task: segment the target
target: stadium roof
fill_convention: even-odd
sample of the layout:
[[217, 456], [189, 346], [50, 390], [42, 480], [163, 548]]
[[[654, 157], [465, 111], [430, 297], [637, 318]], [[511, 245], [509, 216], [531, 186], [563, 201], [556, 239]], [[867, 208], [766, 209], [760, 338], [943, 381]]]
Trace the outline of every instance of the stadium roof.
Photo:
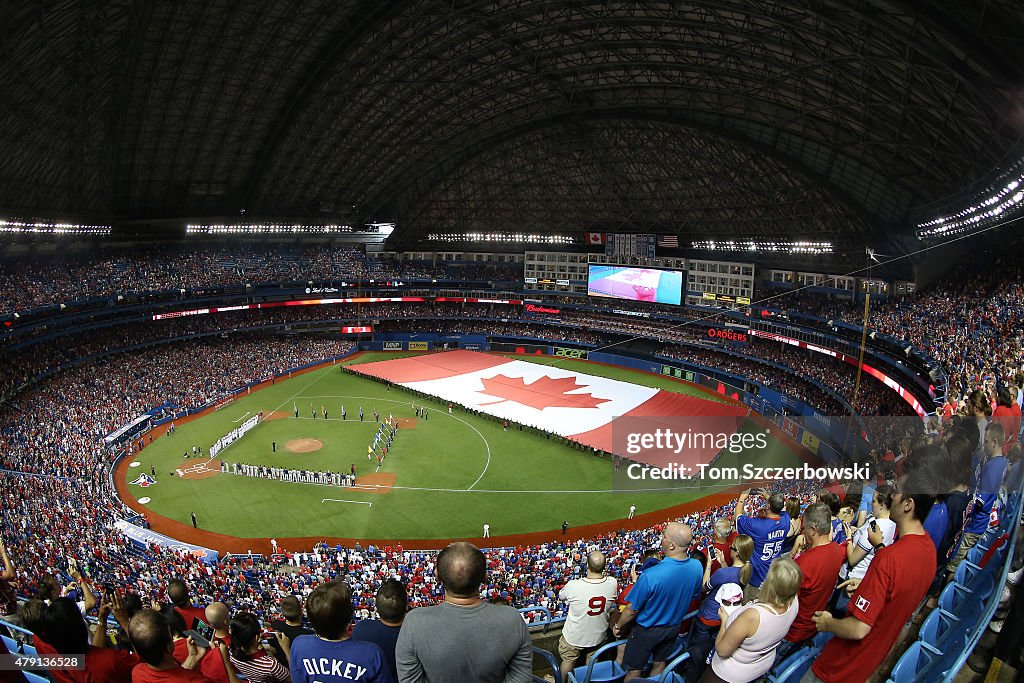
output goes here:
[[118, 220], [229, 216], [282, 217], [350, 222], [394, 220], [407, 236], [466, 230], [647, 230], [709, 236], [815, 234], [860, 239], [889, 231], [910, 231], [910, 215], [984, 181], [1021, 156], [1024, 8], [1011, 0], [921, 3], [879, 0], [644, 2], [505, 0], [500, 2], [345, 0], [177, 0], [173, 2], [46, 0], [0, 7], [0, 159], [0, 207], [9, 214], [103, 216]]

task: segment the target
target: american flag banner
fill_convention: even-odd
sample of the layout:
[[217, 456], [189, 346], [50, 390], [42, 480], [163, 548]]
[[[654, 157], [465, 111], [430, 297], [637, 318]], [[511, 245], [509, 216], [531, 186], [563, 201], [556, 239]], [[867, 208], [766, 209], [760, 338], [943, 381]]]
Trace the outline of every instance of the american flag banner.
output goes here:
[[675, 249], [679, 248], [679, 242], [678, 235], [671, 234], [673, 235], [658, 235], [657, 246], [663, 248], [670, 248]]

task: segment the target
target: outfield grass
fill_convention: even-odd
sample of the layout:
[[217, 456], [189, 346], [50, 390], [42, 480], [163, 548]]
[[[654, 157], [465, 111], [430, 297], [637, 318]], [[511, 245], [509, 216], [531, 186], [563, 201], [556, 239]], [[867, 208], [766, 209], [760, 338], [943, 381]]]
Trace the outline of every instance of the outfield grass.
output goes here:
[[[430, 418], [400, 431], [381, 471], [395, 474], [395, 487], [384, 495], [350, 489], [280, 482], [222, 474], [194, 481], [169, 476], [195, 444], [207, 447], [255, 412], [287, 411], [288, 418], [263, 422], [221, 453], [223, 460], [274, 466], [347, 472], [354, 463], [360, 475], [374, 471], [365, 453], [376, 429], [372, 410], [402, 418], [414, 418], [410, 394], [329, 366], [270, 386], [198, 420], [179, 426], [174, 435], [161, 437], [138, 456], [141, 467], [128, 469], [128, 482], [155, 465], [158, 483], [148, 488], [127, 487], [137, 497], [150, 496], [149, 510], [187, 524], [194, 510], [203, 529], [245, 538], [317, 536], [425, 539], [480, 536], [483, 523], [490, 523], [493, 536], [555, 529], [564, 521], [576, 526], [625, 518], [631, 503], [642, 513], [670, 507], [714, 492], [709, 488], [671, 492], [612, 493], [612, 462], [529, 431], [507, 431], [494, 419], [458, 412], [450, 416], [439, 402], [430, 403]], [[574, 360], [524, 355], [521, 359], [708, 398], [706, 392], [666, 377]], [[757, 462], [767, 464], [797, 464], [797, 458], [775, 440]], [[285, 452], [284, 443], [297, 438], [319, 439], [325, 446], [318, 452], [302, 454]], [[364, 363], [411, 354], [367, 353], [349, 362]], [[330, 419], [310, 419], [310, 404], [318, 410], [326, 405]], [[340, 420], [340, 405], [345, 405], [349, 419]], [[292, 418], [293, 403], [298, 406], [300, 419]], [[358, 418], [359, 405], [367, 416], [361, 424]], [[278, 453], [271, 453], [271, 442], [277, 440]], [[349, 502], [323, 502], [326, 497]]]

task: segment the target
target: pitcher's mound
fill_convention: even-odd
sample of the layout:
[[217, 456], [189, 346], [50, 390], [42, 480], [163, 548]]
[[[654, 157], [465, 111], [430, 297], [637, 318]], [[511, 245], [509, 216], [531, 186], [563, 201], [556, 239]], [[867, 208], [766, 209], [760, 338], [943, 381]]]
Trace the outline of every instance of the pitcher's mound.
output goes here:
[[286, 450], [296, 453], [304, 453], [313, 452], [319, 450], [323, 447], [323, 443], [319, 439], [305, 438], [289, 440], [285, 445]]
[[357, 477], [353, 488], [365, 493], [385, 494], [390, 493], [394, 484], [396, 477], [394, 473], [373, 473]]

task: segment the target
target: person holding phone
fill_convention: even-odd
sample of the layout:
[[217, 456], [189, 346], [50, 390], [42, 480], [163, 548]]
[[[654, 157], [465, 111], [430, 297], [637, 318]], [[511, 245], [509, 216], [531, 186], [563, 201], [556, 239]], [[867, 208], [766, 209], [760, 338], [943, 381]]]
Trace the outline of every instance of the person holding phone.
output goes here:
[[[213, 633], [209, 636], [203, 635], [211, 642], [214, 649], [222, 642], [230, 647], [232, 643], [230, 629], [230, 614], [226, 605], [222, 602], [214, 602], [205, 608], [206, 621]], [[203, 659], [200, 665], [201, 672], [210, 679], [224, 683], [228, 682], [227, 671], [232, 667], [215, 652], [211, 651]]]
[[[251, 613], [241, 612], [233, 618], [230, 625], [231, 643], [229, 650], [230, 660], [233, 666], [252, 683], [291, 683], [291, 677], [288, 669], [283, 666], [260, 644], [261, 636], [260, 622]], [[284, 634], [278, 632], [274, 634], [286, 656], [290, 654], [290, 644]]]
[[895, 490], [888, 483], [876, 486], [872, 501], [872, 514], [864, 525], [857, 530], [846, 547], [847, 563], [841, 568], [839, 577], [842, 588], [838, 589], [833, 599], [835, 609], [840, 612], [845, 612], [850, 592], [845, 589], [852, 584], [849, 579], [860, 580], [864, 578], [877, 550], [894, 543], [896, 532], [896, 524], [890, 518], [890, 508]]
[[[686, 681], [698, 681], [707, 666], [707, 659], [712, 649], [721, 624], [719, 607], [735, 608], [742, 604], [742, 588], [749, 583], [752, 572], [751, 558], [755, 544], [750, 536], [739, 534], [734, 537], [728, 549], [732, 563], [728, 566], [724, 566], [712, 572], [712, 562], [708, 562], [705, 569], [703, 585], [707, 592], [699, 613], [691, 628], [688, 649], [691, 657], [687, 666]], [[736, 586], [741, 592], [740, 599], [737, 603], [734, 594], [729, 594], [729, 602], [734, 604], [722, 605], [719, 594], [722, 588], [729, 585]], [[725, 552], [716, 546], [712, 550], [719, 565], [725, 565], [727, 558]]]
[[794, 651], [808, 644], [817, 632], [813, 620], [814, 613], [825, 608], [833, 594], [841, 568], [847, 559], [846, 546], [833, 542], [833, 529], [830, 508], [825, 502], [818, 502], [808, 506], [803, 515], [803, 529], [794, 546], [795, 560], [801, 571], [802, 577], [797, 596], [798, 604], [797, 616], [777, 651], [777, 657], [780, 661]]
[[[210, 679], [204, 676], [196, 669], [208, 650], [198, 646], [192, 637], [187, 638], [188, 656], [184, 664], [178, 664], [173, 657], [174, 648], [170, 628], [167, 621], [158, 611], [151, 609], [143, 609], [132, 618], [129, 627], [129, 633], [132, 644], [142, 662], [136, 666], [132, 673], [132, 683], [171, 683], [181, 681], [189, 683], [213, 683]], [[218, 649], [228, 675], [229, 683], [240, 683], [238, 678], [228, 659], [227, 645], [221, 644]]]
[[758, 589], [765, 578], [772, 561], [781, 555], [785, 539], [795, 524], [785, 511], [785, 496], [780, 492], [773, 492], [767, 495], [768, 508], [763, 517], [754, 517], [746, 515], [745, 502], [756, 492], [753, 488], [739, 493], [733, 517], [737, 532], [751, 537], [755, 543], [752, 558], [752, 573], [750, 583], [745, 589], [745, 595], [750, 598], [756, 597]]
[[[76, 604], [68, 598], [58, 598], [47, 607], [43, 617], [43, 635], [45, 640], [58, 655], [74, 655], [85, 654], [84, 662], [87, 679], [109, 683], [130, 683], [133, 669], [139, 662], [139, 657], [128, 652], [105, 647], [105, 630], [99, 627], [91, 645], [88, 626]], [[76, 683], [81, 680], [81, 672], [62, 669], [50, 669], [51, 679], [57, 683]], [[101, 608], [100, 615], [105, 619], [113, 607], [108, 603]], [[123, 617], [123, 611], [119, 603], [118, 612]]]

